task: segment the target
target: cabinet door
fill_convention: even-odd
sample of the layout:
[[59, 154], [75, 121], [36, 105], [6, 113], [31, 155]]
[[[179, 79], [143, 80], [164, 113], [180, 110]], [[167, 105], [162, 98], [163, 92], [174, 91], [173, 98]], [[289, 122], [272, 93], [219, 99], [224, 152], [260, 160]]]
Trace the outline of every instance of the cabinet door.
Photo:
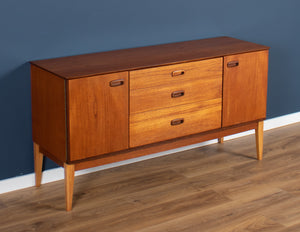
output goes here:
[[128, 72], [121, 72], [119, 73], [109, 74], [70, 80], [68, 82], [68, 112], [69, 152], [69, 161], [78, 160], [95, 156], [128, 148]]
[[224, 57], [223, 103], [223, 116], [222, 125], [223, 127], [264, 118], [266, 117], [267, 84], [268, 66], [268, 52], [267, 50], [261, 51], [242, 54], [228, 56]]

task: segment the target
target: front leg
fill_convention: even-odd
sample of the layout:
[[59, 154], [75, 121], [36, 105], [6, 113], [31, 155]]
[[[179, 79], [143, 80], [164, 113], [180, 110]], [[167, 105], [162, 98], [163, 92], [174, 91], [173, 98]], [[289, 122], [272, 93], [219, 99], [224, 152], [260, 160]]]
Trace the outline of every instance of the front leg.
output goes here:
[[40, 151], [40, 148], [38, 144], [34, 143], [33, 142], [34, 156], [34, 163], [35, 179], [35, 183], [36, 187], [39, 187], [41, 185], [42, 173], [43, 159], [43, 155]]
[[263, 127], [264, 123], [263, 121], [259, 121], [256, 130], [255, 128], [256, 141], [257, 157], [258, 160], [262, 160], [263, 152]]
[[65, 163], [64, 165], [65, 177], [65, 188], [66, 206], [66, 210], [71, 212], [72, 208], [73, 193], [74, 183], [75, 167], [73, 164], [69, 164]]

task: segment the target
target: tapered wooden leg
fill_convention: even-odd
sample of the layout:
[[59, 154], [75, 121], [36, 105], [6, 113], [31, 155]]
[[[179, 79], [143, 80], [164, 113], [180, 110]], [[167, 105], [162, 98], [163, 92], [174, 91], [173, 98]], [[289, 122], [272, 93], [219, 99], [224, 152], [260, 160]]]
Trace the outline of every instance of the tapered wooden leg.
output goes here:
[[43, 158], [43, 154], [41, 153], [40, 152], [39, 145], [35, 143], [33, 143], [34, 155], [34, 161], [35, 179], [35, 183], [36, 187], [39, 187], [41, 185], [42, 173]]
[[73, 192], [74, 184], [74, 178], [75, 170], [74, 165], [65, 163], [64, 165], [65, 177], [65, 189], [66, 207], [66, 211], [71, 211], [72, 209]]
[[224, 140], [224, 137], [220, 137], [222, 138], [218, 138], [218, 143], [223, 144]]
[[256, 141], [257, 157], [258, 160], [262, 160], [263, 152], [263, 127], [264, 123], [265, 122], [262, 121], [258, 122], [258, 124], [256, 130], [255, 128]]

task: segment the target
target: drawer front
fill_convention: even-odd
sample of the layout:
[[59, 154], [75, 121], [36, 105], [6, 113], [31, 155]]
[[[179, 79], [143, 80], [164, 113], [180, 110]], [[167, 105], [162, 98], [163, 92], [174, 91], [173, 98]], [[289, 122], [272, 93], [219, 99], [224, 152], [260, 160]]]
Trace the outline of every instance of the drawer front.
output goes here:
[[188, 104], [151, 111], [140, 113], [130, 115], [130, 147], [133, 147], [148, 144], [165, 140], [206, 131], [219, 128], [221, 127], [221, 98]]
[[219, 75], [209, 76], [205, 76], [197, 79], [185, 80], [179, 80], [175, 82], [177, 83], [171, 82], [170, 84], [166, 85], [149, 88], [130, 90], [130, 113], [136, 113], [168, 107], [200, 101], [204, 101], [212, 99], [221, 98], [222, 94], [222, 74], [220, 73]]
[[130, 72], [130, 90], [146, 88], [157, 86], [174, 84], [180, 81], [187, 81], [193, 79], [198, 79], [210, 77], [218, 76], [222, 75], [223, 58], [214, 58], [216, 59], [211, 59], [199, 61], [183, 63], [178, 64], [159, 67], [138, 70]]

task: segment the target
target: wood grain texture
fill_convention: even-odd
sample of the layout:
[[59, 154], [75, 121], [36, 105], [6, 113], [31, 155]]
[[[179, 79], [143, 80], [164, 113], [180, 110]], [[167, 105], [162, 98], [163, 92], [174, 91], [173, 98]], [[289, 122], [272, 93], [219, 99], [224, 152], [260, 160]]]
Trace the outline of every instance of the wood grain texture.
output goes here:
[[[228, 126], [248, 121], [260, 119], [264, 119], [266, 115], [267, 88], [268, 66], [268, 51], [261, 51], [257, 52], [235, 55], [224, 57], [224, 73], [223, 96], [223, 118], [222, 122], [223, 126]], [[238, 66], [234, 67], [227, 67], [227, 63], [232, 61], [238, 61]]]
[[103, 232], [164, 232], [168, 231], [179, 232], [209, 231], [214, 232], [252, 231], [281, 232], [297, 232], [300, 228], [299, 220], [300, 188], [300, 174], [299, 170], [300, 160], [300, 142], [300, 122], [292, 125], [270, 130], [265, 132], [265, 152], [263, 162], [258, 162], [253, 159], [255, 152], [254, 134], [225, 142], [226, 146], [215, 144], [174, 154], [88, 174], [76, 177], [75, 183], [74, 208], [70, 213], [65, 212], [64, 205], [64, 180], [46, 184], [38, 188], [33, 187], [0, 195], [0, 232], [44, 231], [85, 232], [93, 231], [98, 228]]
[[253, 129], [257, 128], [257, 121], [242, 124], [241, 125], [218, 129], [200, 133], [186, 136], [156, 143], [142, 146], [133, 148], [126, 150], [105, 155], [102, 155], [88, 159], [73, 162], [71, 162], [75, 164], [75, 170], [79, 170], [87, 168], [95, 167], [101, 165], [125, 160], [142, 156], [156, 153], [181, 147], [202, 142], [209, 140], [234, 134]]
[[[223, 58], [214, 58], [216, 59], [211, 59], [193, 62], [182, 63], [173, 65], [161, 66], [152, 68], [130, 71], [130, 90], [141, 89], [175, 84], [193, 81], [194, 80], [212, 78], [222, 75], [223, 69], [222, 71], [223, 63]], [[172, 73], [178, 70], [184, 73], [176, 76], [172, 76]]]
[[64, 166], [65, 180], [65, 187], [66, 211], [71, 211], [72, 209], [73, 196], [74, 182], [75, 169], [73, 168], [76, 167], [72, 164], [66, 164], [65, 162]]
[[33, 65], [31, 67], [31, 82], [32, 104], [32, 131], [33, 141], [53, 155], [58, 160], [61, 162], [66, 162], [66, 126], [65, 103], [65, 80], [58, 77]]
[[[170, 139], [192, 134], [199, 133], [205, 131], [221, 128], [221, 98], [188, 104], [151, 111], [130, 115], [130, 147], [134, 147]], [[171, 125], [171, 120], [182, 119], [183, 123], [176, 125]]]
[[43, 147], [39, 146], [39, 151], [45, 156], [50, 159], [57, 164], [62, 167], [64, 166], [64, 162], [63, 161], [58, 159], [51, 153], [45, 150]]
[[42, 174], [43, 158], [43, 154], [40, 152], [39, 145], [35, 143], [33, 143], [34, 157], [34, 162], [35, 180], [35, 185], [36, 187], [40, 187], [42, 178]]
[[258, 160], [262, 160], [263, 154], [263, 129], [264, 123], [263, 121], [259, 121], [256, 129], [255, 130], [256, 141], [257, 157]]
[[151, 46], [127, 49], [89, 54], [36, 61], [30, 62], [44, 69], [49, 70], [58, 75], [64, 78], [69, 79], [115, 72], [135, 70], [138, 69], [178, 63], [213, 58], [222, 56], [269, 49], [267, 46], [260, 45], [228, 37], [216, 37], [218, 38], [213, 38], [166, 44]]
[[[86, 158], [101, 154], [117, 151], [128, 148], [128, 72], [122, 72], [120, 73], [110, 74], [90, 77], [82, 79], [77, 79], [68, 81], [68, 90], [69, 142], [69, 160], [72, 161]], [[114, 87], [110, 87], [110, 81], [124, 79], [123, 85]]]
[[[222, 97], [222, 59], [216, 59], [212, 62], [200, 61], [193, 64], [187, 63], [184, 65], [175, 65], [176, 67], [169, 66], [150, 69], [146, 69], [139, 71], [130, 72], [130, 86], [133, 88], [139, 87], [139, 89], [130, 89], [130, 114], [153, 110], [201, 101], [205, 101]], [[178, 77], [172, 77], [170, 74], [172, 70], [177, 69], [177, 67], [185, 70], [185, 74]], [[176, 91], [183, 91], [185, 95], [178, 97], [171, 97], [172, 93]], [[180, 66], [187, 66], [189, 69], [182, 67]], [[145, 87], [141, 87], [143, 82]], [[134, 80], [138, 80], [136, 84]]]

